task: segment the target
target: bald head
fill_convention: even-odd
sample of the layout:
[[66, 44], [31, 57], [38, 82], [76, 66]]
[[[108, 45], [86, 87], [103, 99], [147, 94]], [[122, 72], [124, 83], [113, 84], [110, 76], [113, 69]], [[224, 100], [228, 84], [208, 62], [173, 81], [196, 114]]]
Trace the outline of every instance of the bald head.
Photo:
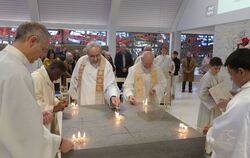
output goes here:
[[154, 58], [154, 53], [153, 55], [152, 51], [144, 51], [142, 55], [142, 58], [141, 58], [143, 66], [145, 66], [143, 67], [147, 69], [151, 68], [151, 66], [153, 62]]
[[74, 57], [72, 53], [71, 52], [67, 52], [66, 54], [66, 58], [68, 61], [72, 61]]

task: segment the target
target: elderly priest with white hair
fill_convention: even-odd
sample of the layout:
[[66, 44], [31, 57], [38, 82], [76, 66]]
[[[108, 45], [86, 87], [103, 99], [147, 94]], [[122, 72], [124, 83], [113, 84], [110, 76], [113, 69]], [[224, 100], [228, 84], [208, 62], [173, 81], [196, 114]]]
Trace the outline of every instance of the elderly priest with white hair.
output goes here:
[[111, 64], [101, 54], [102, 49], [100, 45], [94, 42], [89, 42], [86, 47], [87, 54], [79, 59], [76, 65], [72, 75], [71, 80], [69, 92], [70, 96], [75, 100], [77, 100], [78, 105], [86, 105], [103, 104], [107, 103], [113, 108], [118, 107], [120, 103], [119, 94], [120, 96], [119, 90], [116, 83], [115, 78]]
[[163, 73], [162, 72], [158, 66], [153, 63], [154, 59], [154, 54], [150, 51], [144, 51], [142, 55], [141, 61], [129, 68], [129, 72], [124, 84], [124, 94], [125, 100], [129, 102], [134, 105], [135, 104], [140, 103], [147, 98], [150, 104], [159, 104], [164, 95], [165, 86], [166, 80]]

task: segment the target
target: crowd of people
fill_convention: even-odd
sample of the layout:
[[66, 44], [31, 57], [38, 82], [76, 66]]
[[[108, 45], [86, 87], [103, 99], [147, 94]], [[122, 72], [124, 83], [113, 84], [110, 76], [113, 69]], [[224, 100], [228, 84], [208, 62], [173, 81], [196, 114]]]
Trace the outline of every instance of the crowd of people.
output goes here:
[[[0, 101], [0, 148], [1, 158], [16, 157], [22, 158], [33, 157], [43, 158], [54, 157], [60, 151], [64, 153], [69, 151], [75, 148], [72, 141], [61, 137], [58, 121], [61, 117], [61, 113], [68, 105], [68, 101], [62, 98], [60, 100], [54, 96], [55, 87], [53, 81], [62, 78], [62, 84], [66, 85], [65, 78], [71, 78], [70, 87], [68, 92], [74, 101], [80, 105], [108, 104], [111, 109], [118, 109], [120, 105], [120, 92], [122, 91], [125, 99], [128, 103], [133, 105], [140, 104], [146, 97], [151, 104], [171, 105], [171, 100], [175, 98], [176, 87], [179, 77], [179, 71], [182, 66], [182, 92], [185, 92], [186, 82], [189, 82], [188, 87], [188, 92], [192, 93], [192, 83], [194, 80], [194, 71], [196, 64], [195, 59], [189, 51], [181, 61], [178, 57], [178, 52], [174, 51], [171, 57], [166, 46], [161, 46], [159, 55], [155, 58], [155, 55], [151, 47], [147, 46], [134, 64], [132, 56], [125, 45], [121, 45], [114, 58], [114, 63], [110, 52], [102, 50], [101, 46], [94, 42], [89, 42], [84, 49], [86, 55], [76, 57], [73, 53], [69, 51], [64, 47], [62, 52], [57, 53], [52, 49], [48, 50], [49, 44], [49, 35], [46, 27], [41, 24], [33, 22], [29, 22], [20, 25], [17, 30], [15, 42], [11, 45], [7, 45], [0, 53], [0, 90], [1, 94]], [[233, 82], [240, 89], [229, 99], [221, 99], [219, 103], [215, 102], [210, 93], [209, 89], [223, 82], [223, 78], [218, 74], [223, 65], [222, 60], [218, 57], [210, 58], [206, 67], [205, 73], [201, 79], [199, 95], [201, 102], [198, 117], [198, 128], [202, 130], [207, 136], [206, 153], [212, 153], [212, 158], [246, 158], [250, 156], [249, 139], [249, 107], [250, 101], [249, 97], [250, 91], [250, 50], [246, 48], [239, 48], [229, 55], [224, 64], [227, 68]], [[121, 82], [117, 84], [116, 77], [125, 79], [124, 83]], [[46, 58], [42, 60], [41, 56], [47, 52]]]

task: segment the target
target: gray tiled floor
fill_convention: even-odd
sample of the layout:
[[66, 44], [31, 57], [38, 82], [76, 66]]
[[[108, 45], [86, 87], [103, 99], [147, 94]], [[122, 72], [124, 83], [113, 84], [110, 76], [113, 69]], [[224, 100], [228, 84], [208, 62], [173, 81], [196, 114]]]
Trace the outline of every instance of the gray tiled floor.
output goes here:
[[187, 124], [192, 127], [196, 129], [197, 127], [197, 122], [199, 106], [200, 102], [198, 96], [199, 83], [198, 82], [194, 82], [196, 83], [193, 83], [193, 91], [192, 93], [186, 92], [182, 93], [181, 90], [181, 83], [178, 83], [176, 89], [175, 99], [173, 101], [172, 99], [172, 104], [171, 108], [167, 109], [168, 112]]

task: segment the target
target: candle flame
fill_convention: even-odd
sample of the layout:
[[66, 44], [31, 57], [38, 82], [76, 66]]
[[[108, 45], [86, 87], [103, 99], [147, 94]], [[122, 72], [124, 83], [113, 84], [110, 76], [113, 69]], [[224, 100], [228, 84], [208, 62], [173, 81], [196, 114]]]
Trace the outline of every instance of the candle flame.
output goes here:
[[117, 120], [121, 120], [121, 117], [118, 111], [117, 113], [115, 110], [115, 116]]
[[75, 134], [73, 134], [72, 137], [73, 140], [77, 139], [76, 138]]
[[182, 123], [180, 123], [179, 126], [181, 129], [187, 130], [189, 128], [187, 126]]
[[81, 134], [79, 130], [78, 132], [78, 138], [82, 137], [81, 136]]
[[86, 136], [86, 133], [84, 131], [83, 138], [87, 137]]

